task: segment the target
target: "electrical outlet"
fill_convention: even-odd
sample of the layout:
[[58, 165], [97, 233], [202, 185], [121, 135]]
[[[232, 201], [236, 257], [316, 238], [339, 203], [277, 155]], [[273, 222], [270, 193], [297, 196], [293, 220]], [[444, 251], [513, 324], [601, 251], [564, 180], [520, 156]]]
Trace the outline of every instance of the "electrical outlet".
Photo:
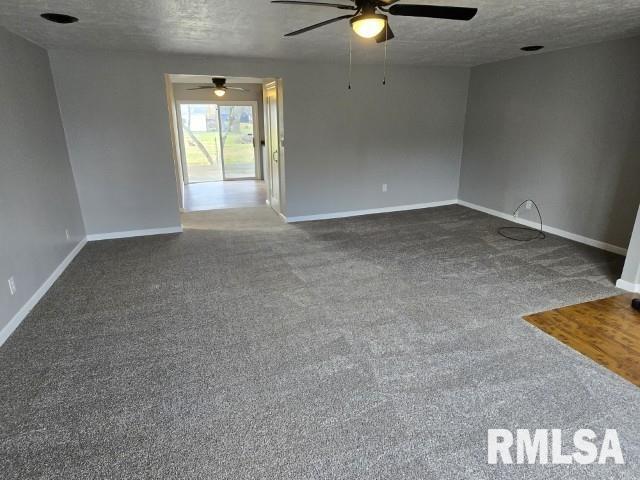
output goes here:
[[69, 240], [71, 239], [70, 233], [68, 229], [65, 229], [65, 231], [66, 239]]
[[532, 206], [532, 201], [527, 201], [525, 205], [526, 210], [527, 209], [531, 209], [533, 205]]
[[387, 192], [387, 184], [385, 183], [386, 184], [382, 184], [382, 192]]
[[8, 281], [9, 289], [12, 296], [15, 295], [16, 291], [16, 287], [14, 278], [13, 276], [8, 279]]

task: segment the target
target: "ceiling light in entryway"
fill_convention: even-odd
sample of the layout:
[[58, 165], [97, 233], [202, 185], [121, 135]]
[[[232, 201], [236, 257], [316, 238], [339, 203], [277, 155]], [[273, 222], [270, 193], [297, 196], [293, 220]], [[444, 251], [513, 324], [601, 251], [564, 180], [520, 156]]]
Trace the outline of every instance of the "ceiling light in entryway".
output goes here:
[[68, 24], [75, 23], [79, 21], [79, 19], [75, 17], [69, 15], [56, 13], [42, 13], [40, 16], [44, 19], [55, 23], [64, 24]]

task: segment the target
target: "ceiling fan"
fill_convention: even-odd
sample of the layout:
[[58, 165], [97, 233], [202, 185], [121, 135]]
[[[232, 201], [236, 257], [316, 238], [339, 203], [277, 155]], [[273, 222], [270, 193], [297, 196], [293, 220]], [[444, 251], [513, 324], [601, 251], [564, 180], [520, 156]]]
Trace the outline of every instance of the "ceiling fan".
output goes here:
[[227, 90], [240, 91], [245, 92], [249, 92], [246, 89], [238, 87], [231, 87], [226, 85], [226, 78], [218, 77], [212, 77], [212, 85], [203, 86], [199, 86], [194, 88], [187, 89], [190, 90], [213, 89], [216, 96], [220, 97], [224, 96]]
[[394, 38], [394, 34], [388, 24], [387, 15], [378, 12], [378, 10], [391, 15], [400, 16], [421, 17], [469, 21], [476, 15], [478, 8], [428, 5], [402, 4], [396, 3], [400, 0], [350, 0], [355, 4], [340, 4], [308, 1], [286, 0], [273, 0], [270, 3], [327, 7], [353, 11], [355, 13], [342, 15], [286, 34], [287, 37], [301, 34], [344, 19], [350, 19], [350, 24], [355, 33], [364, 38], [374, 38], [378, 44]]

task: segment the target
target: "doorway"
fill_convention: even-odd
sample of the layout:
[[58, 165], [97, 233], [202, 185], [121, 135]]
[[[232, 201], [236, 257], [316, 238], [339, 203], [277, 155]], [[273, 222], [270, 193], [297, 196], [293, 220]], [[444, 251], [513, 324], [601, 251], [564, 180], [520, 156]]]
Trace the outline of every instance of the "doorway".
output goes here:
[[[245, 207], [271, 207], [279, 213], [283, 202], [281, 192], [284, 187], [281, 143], [282, 135], [280, 82], [272, 78], [244, 77], [226, 77], [227, 91], [222, 95], [213, 91], [211, 85], [214, 77], [201, 75], [167, 74], [165, 77], [172, 145], [180, 212], [186, 212]], [[267, 134], [267, 126], [272, 127]]]
[[178, 106], [180, 143], [182, 154], [182, 173], [185, 184], [190, 184], [231, 180], [257, 180], [258, 164], [258, 149], [256, 144], [258, 127], [257, 122], [257, 102], [247, 102], [179, 101]]

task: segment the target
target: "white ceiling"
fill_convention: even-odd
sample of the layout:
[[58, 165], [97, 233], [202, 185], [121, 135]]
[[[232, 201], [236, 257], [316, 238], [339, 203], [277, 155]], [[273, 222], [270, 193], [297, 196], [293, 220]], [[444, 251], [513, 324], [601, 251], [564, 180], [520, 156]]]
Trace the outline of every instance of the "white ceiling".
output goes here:
[[[297, 37], [283, 38], [284, 33], [349, 12], [327, 8], [274, 5], [265, 0], [0, 0], [0, 24], [42, 46], [81, 49], [107, 49], [185, 53], [314, 61], [344, 61], [348, 55], [349, 24], [346, 20]], [[640, 34], [640, 0], [430, 0], [401, 0], [405, 3], [453, 5], [479, 8], [478, 16], [469, 22], [399, 17], [390, 17], [397, 38], [388, 43], [391, 63], [430, 65], [475, 65], [525, 55], [518, 48], [530, 44], [544, 44], [547, 51]], [[383, 53], [380, 45], [358, 39], [354, 47], [354, 63], [381, 62]], [[80, 23], [69, 25], [47, 23], [38, 16], [46, 11], [71, 14], [80, 18]], [[336, 3], [349, 3], [350, 0], [324, 0]]]

